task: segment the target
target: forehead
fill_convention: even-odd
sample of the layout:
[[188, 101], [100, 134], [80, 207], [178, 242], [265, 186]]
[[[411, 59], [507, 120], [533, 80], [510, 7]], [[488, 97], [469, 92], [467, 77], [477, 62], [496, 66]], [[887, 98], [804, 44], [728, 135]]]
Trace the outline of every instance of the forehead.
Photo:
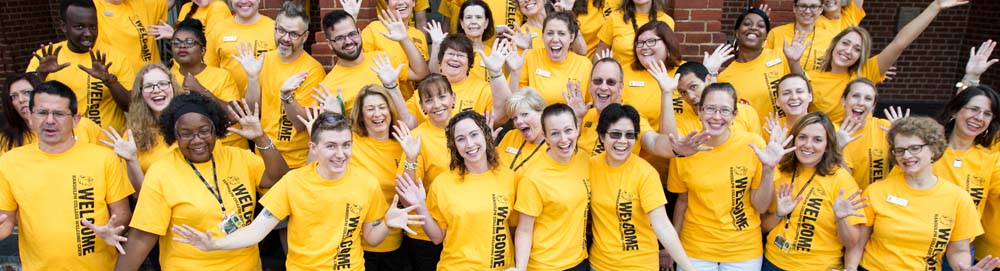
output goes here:
[[702, 100], [702, 106], [712, 105], [716, 105], [731, 106], [736, 102], [732, 99], [734, 98], [724, 91], [712, 91], [705, 94]]
[[482, 7], [478, 5], [470, 5], [463, 10], [463, 14], [466, 16], [473, 15], [484, 15], [486, 10]]
[[966, 103], [966, 106], [978, 106], [982, 108], [989, 108], [991, 107], [991, 103], [988, 97], [984, 95], [977, 95], [973, 97]]
[[689, 73], [684, 75], [679, 79], [679, 83], [682, 85], [699, 84], [704, 83], [704, 80], [698, 78], [696, 74], [694, 73]]
[[654, 30], [649, 30], [642, 32], [639, 36], [640, 39], [647, 39], [654, 38], [658, 37]]
[[620, 79], [622, 75], [619, 69], [614, 63], [606, 62], [600, 62], [593, 67], [592, 73], [592, 77], [597, 78], [606, 78], [604, 79], [613, 78]]
[[622, 117], [617, 120], [610, 125], [608, 129], [609, 131], [612, 130], [618, 130], [625, 131], [634, 130], [634, 125], [631, 120], [625, 117]]
[[145, 73], [142, 77], [143, 81], [146, 82], [155, 82], [169, 79], [169, 76], [163, 71], [159, 69], [152, 69]]
[[[283, 15], [279, 15], [275, 21], [275, 26], [283, 29], [289, 31], [300, 32], [306, 30], [305, 22], [298, 18], [293, 18]], [[349, 19], [345, 21], [350, 21]]]
[[199, 113], [190, 112], [182, 115], [178, 118], [176, 124], [177, 130], [195, 129], [199, 129], [207, 127], [211, 127], [212, 123], [208, 117]]
[[349, 18], [345, 18], [345, 19], [333, 24], [330, 30], [333, 36], [341, 35], [357, 30], [356, 24], [353, 19]]
[[806, 5], [819, 4], [822, 2], [819, 0], [798, 0], [797, 3], [801, 5]]
[[924, 140], [914, 135], [897, 134], [893, 140], [895, 147], [907, 147], [913, 145], [927, 144]]
[[791, 77], [784, 80], [779, 83], [779, 89], [801, 89], [806, 87], [806, 83], [802, 78], [796, 77]]
[[62, 18], [68, 23], [90, 23], [97, 24], [96, 12], [95, 8], [82, 7], [78, 6], [71, 5], [67, 7], [66, 14], [65, 18]]
[[327, 130], [323, 131], [318, 134], [318, 141], [322, 144], [332, 143], [339, 144], [344, 143], [351, 142], [352, 139], [350, 130], [345, 129], [343, 130]]
[[33, 90], [33, 88], [29, 81], [25, 79], [21, 79], [14, 82], [10, 85], [10, 87], [9, 91], [14, 92], [16, 91]]
[[846, 34], [841, 38], [841, 41], [848, 41], [852, 43], [853, 44], [857, 45], [861, 43], [861, 36], [859, 33], [855, 32], [850, 32]]
[[753, 13], [747, 13], [747, 14], [744, 18], [744, 22], [748, 22], [747, 21], [754, 23], [763, 23], [764, 20], [763, 19], [759, 14]]
[[378, 94], [369, 94], [364, 97], [362, 101], [362, 105], [364, 106], [379, 105], [383, 105], [387, 104], [385, 98], [382, 96]]
[[463, 119], [456, 123], [454, 127], [455, 135], [461, 135], [468, 134], [472, 132], [480, 131], [480, 128], [476, 125], [475, 121], [470, 118], [465, 118], [467, 119]]
[[554, 18], [554, 19], [547, 20], [549, 21], [544, 25], [544, 30], [553, 30], [557, 31], [560, 30], [564, 30], [562, 31], [568, 30], [568, 26], [566, 22], [561, 19], [557, 18]]
[[862, 83], [855, 83], [850, 86], [850, 94], [875, 95], [875, 89], [870, 86], [866, 84]]
[[572, 126], [575, 126], [574, 121], [575, 116], [567, 113], [560, 113], [553, 115], [549, 115], [543, 120], [546, 127], [551, 128], [559, 129]]
[[804, 126], [799, 132], [800, 135], [804, 134], [805, 135], [812, 135], [810, 136], [822, 135], [825, 137], [826, 132], [823, 125], [822, 124], [817, 122], [818, 123], [814, 123]]
[[53, 110], [60, 110], [69, 108], [69, 99], [55, 95], [46, 93], [38, 93], [33, 96], [33, 100], [36, 108], [43, 108]]

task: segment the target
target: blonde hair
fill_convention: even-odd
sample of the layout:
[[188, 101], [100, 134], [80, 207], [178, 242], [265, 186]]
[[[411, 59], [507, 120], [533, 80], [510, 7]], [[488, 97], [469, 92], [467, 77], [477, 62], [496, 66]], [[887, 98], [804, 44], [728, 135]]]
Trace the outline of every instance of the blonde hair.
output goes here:
[[153, 70], [159, 70], [165, 73], [170, 81], [174, 96], [187, 93], [187, 91], [181, 88], [171, 71], [165, 66], [159, 63], [151, 63], [142, 67], [136, 75], [130, 97], [130, 102], [126, 124], [127, 129], [131, 130], [136, 144], [137, 150], [141, 152], [149, 150], [156, 146], [157, 140], [160, 136], [159, 121], [155, 116], [148, 104], [144, 101], [143, 94], [143, 76]]
[[522, 109], [530, 109], [538, 112], [542, 112], [545, 109], [546, 105], [545, 101], [535, 89], [531, 87], [526, 87], [512, 94], [508, 99], [506, 104], [506, 108], [508, 115], [514, 115], [517, 110]]

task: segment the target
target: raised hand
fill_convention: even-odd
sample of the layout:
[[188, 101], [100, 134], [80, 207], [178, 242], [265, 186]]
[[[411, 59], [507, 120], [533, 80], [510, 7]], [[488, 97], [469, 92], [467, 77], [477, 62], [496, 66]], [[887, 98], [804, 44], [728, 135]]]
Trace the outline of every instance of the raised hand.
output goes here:
[[110, 80], [112, 76], [108, 69], [114, 64], [107, 61], [107, 55], [98, 50], [90, 52], [91, 62], [91, 68], [87, 68], [81, 64], [78, 64], [78, 68], [79, 68], [91, 76], [103, 82]]
[[839, 147], [842, 149], [850, 143], [860, 138], [863, 135], [852, 136], [860, 130], [863, 126], [863, 120], [857, 120], [851, 117], [845, 117], [843, 122], [838, 129], [836, 134], [838, 141]]
[[[484, 114], [486, 121], [487, 127], [489, 127], [492, 131], [491, 130], [492, 134], [494, 140], [498, 140], [500, 132], [504, 129], [502, 126], [498, 127], [495, 126], [495, 120], [492, 113], [488, 111]], [[492, 127], [496, 127], [495, 129]]]
[[398, 120], [396, 125], [393, 126], [392, 136], [398, 141], [403, 149], [404, 153], [407, 157], [412, 157], [414, 158], [418, 156], [420, 152], [421, 142], [422, 135], [418, 135], [414, 138], [410, 130], [406, 124], [402, 120]]
[[609, 49], [605, 49], [595, 53], [595, 58], [594, 60], [595, 62], [602, 59], [607, 58], [613, 58], [613, 54], [611, 50]]
[[793, 201], [792, 196], [792, 191], [794, 186], [790, 183], [782, 183], [776, 195], [777, 200], [776, 203], [776, 210], [775, 214], [780, 217], [783, 217], [791, 213], [798, 202], [802, 201], [802, 195], [797, 195]]
[[582, 91], [579, 82], [570, 79], [567, 83], [567, 90], [563, 94], [566, 104], [570, 106], [574, 111], [578, 119], [582, 118], [586, 113], [592, 105], [592, 103], [585, 103]]
[[513, 47], [510, 49], [512, 50], [507, 56], [506, 63], [508, 70], [512, 72], [515, 71], [519, 71], [523, 66], [525, 62], [526, 56], [528, 50], [523, 50], [523, 52], [519, 54], [515, 52]]
[[806, 42], [809, 33], [802, 32], [800, 31], [796, 31], [790, 44], [786, 38], [783, 42], [783, 51], [789, 61], [799, 61], [808, 47], [811, 45], [811, 40], [810, 42]]
[[239, 122], [241, 128], [229, 127], [227, 130], [240, 136], [250, 140], [254, 140], [265, 135], [260, 122], [260, 114], [259, 105], [255, 104], [251, 110], [245, 99], [241, 101], [232, 100], [229, 110], [231, 117]]
[[397, 175], [396, 179], [396, 191], [398, 196], [402, 197], [404, 205], [412, 207], [425, 204], [426, 195], [426, 191], [421, 180], [416, 180], [416, 182], [406, 174]]
[[44, 81], [44, 75], [53, 73], [63, 69], [71, 64], [67, 62], [63, 63], [58, 63], [58, 55], [62, 48], [62, 46], [55, 46], [50, 43], [47, 45], [41, 45], [39, 50], [42, 54], [33, 53], [33, 57], [38, 60], [38, 66], [36, 70], [41, 76]]
[[112, 215], [105, 225], [99, 226], [94, 224], [88, 219], [82, 219], [81, 224], [92, 230], [96, 235], [103, 239], [106, 244], [110, 246], [114, 246], [120, 254], [126, 254], [121, 243], [127, 241], [127, 237], [121, 236], [125, 228], [123, 225], [114, 226], [118, 215]]
[[203, 251], [207, 251], [216, 250], [213, 237], [209, 231], [201, 232], [187, 225], [173, 225], [172, 230], [177, 236], [172, 238], [175, 241], [193, 246]]
[[527, 25], [520, 27], [512, 27], [513, 32], [511, 39], [515, 45], [519, 48], [524, 49], [531, 49], [531, 43], [532, 38], [529, 31]]
[[260, 57], [256, 57], [253, 46], [250, 42], [244, 42], [244, 43], [237, 45], [237, 51], [239, 55], [231, 55], [231, 57], [240, 63], [246, 74], [252, 78], [256, 78], [259, 74], [262, 68], [265, 54], [261, 54]]
[[292, 95], [294, 90], [298, 89], [305, 80], [307, 76], [307, 72], [301, 72], [290, 77], [285, 80], [282, 85], [280, 89], [280, 96], [285, 97]]
[[985, 271], [994, 270], [1000, 262], [1000, 258], [994, 257], [991, 255], [987, 255], [974, 265], [971, 269], [973, 271]]
[[885, 72], [883, 82], [891, 81], [896, 77], [898, 68], [894, 65], [892, 66], [890, 66], [888, 70]]
[[384, 9], [378, 15], [378, 20], [382, 22], [388, 31], [380, 33], [385, 37], [398, 42], [408, 38], [407, 31], [407, 25], [403, 21], [398, 11], [394, 9]]
[[762, 129], [770, 136], [774, 136], [774, 131], [778, 131], [780, 129], [785, 129], [783, 125], [780, 122], [777, 112], [773, 112], [765, 116], [765, 120], [766, 124]]
[[399, 76], [405, 64], [400, 64], [394, 68], [388, 55], [385, 52], [376, 54], [373, 60], [374, 65], [369, 68], [376, 73], [384, 86], [397, 85]]
[[295, 115], [301, 122], [305, 124], [307, 129], [307, 133], [311, 135], [312, 133], [312, 127], [319, 115], [323, 113], [323, 109], [315, 106], [311, 107], [305, 107], [305, 117], [302, 115]]
[[342, 7], [344, 11], [351, 15], [356, 21], [361, 7], [361, 0], [340, 0], [341, 7]]
[[439, 44], [447, 37], [448, 33], [443, 31], [440, 23], [436, 21], [430, 20], [424, 28], [425, 31], [429, 34], [432, 44]]
[[787, 137], [787, 131], [782, 127], [775, 128], [772, 128], [769, 142], [764, 149], [760, 149], [755, 145], [751, 144], [749, 145], [754, 151], [765, 168], [775, 168], [783, 156], [795, 150], [797, 147], [783, 148], [786, 146], [792, 141], [793, 137]]
[[646, 71], [658, 82], [661, 92], [665, 95], [669, 94], [672, 95], [673, 91], [677, 89], [679, 83], [680, 75], [679, 73], [672, 77], [669, 74], [667, 69], [662, 61], [651, 61], [650, 66]]
[[313, 88], [314, 94], [309, 94], [312, 98], [319, 102], [321, 109], [327, 112], [331, 112], [341, 114], [346, 114], [346, 112], [343, 112], [342, 91], [340, 87], [337, 87], [337, 96], [333, 95], [323, 84], [319, 84], [319, 88], [315, 87]]
[[945, 9], [969, 3], [969, 0], [938, 0], [934, 2], [942, 9]]
[[711, 136], [703, 132], [692, 131], [687, 135], [681, 138], [677, 138], [674, 134], [669, 134], [668, 138], [675, 153], [682, 156], [689, 156], [701, 151], [705, 151], [712, 150], [712, 147], [702, 145], [709, 140]]
[[998, 42], [991, 40], [985, 40], [978, 49], [975, 47], [970, 48], [970, 56], [965, 69], [965, 74], [968, 76], [975, 76], [974, 81], [981, 75], [991, 66], [999, 61], [1000, 59], [989, 59]]
[[481, 58], [483, 59], [482, 62], [486, 67], [490, 74], [495, 74], [502, 73], [503, 66], [506, 60], [511, 53], [510, 42], [509, 40], [496, 40], [493, 44], [492, 51], [488, 57], [482, 49], [477, 51]]
[[904, 111], [902, 107], [898, 106], [894, 107], [891, 106], [884, 109], [884, 113], [887, 118], [890, 122], [896, 122], [894, 121], [910, 116], [910, 109], [908, 108]]
[[864, 197], [860, 197], [862, 191], [858, 190], [846, 198], [843, 197], [845, 192], [844, 189], [840, 189], [833, 206], [835, 216], [837, 220], [846, 218], [850, 216], [865, 217], [865, 213], [857, 211], [868, 206], [869, 204], [864, 202], [868, 199]]
[[710, 55], [708, 52], [704, 52], [703, 62], [705, 67], [711, 72], [709, 73], [717, 74], [725, 62], [735, 57], [735, 54], [733, 54], [734, 48], [731, 44], [727, 43], [720, 44]]
[[770, 16], [771, 8], [766, 4], [762, 4], [757, 8], [763, 11], [769, 16]]
[[575, 4], [575, 0], [554, 0], [553, 4], [553, 8], [554, 6], [556, 12], [572, 11], [574, 4]]
[[399, 195], [395, 195], [394, 198], [385, 215], [385, 221], [388, 227], [402, 229], [411, 234], [418, 234], [407, 226], [410, 225], [423, 225], [425, 217], [422, 215], [409, 215], [408, 213], [418, 207], [418, 205], [411, 205], [405, 208], [401, 209], [397, 207]]
[[100, 142], [112, 148], [113, 150], [118, 156], [127, 161], [137, 161], [137, 147], [131, 130], [127, 130], [126, 133], [129, 139], [123, 139], [113, 126], [106, 129], [102, 130], [103, 134], [111, 140], [99, 139]]
[[167, 23], [160, 19], [159, 24], [153, 24], [149, 26], [149, 33], [154, 36], [156, 40], [170, 39], [174, 37], [173, 36], [175, 31], [173, 27]]

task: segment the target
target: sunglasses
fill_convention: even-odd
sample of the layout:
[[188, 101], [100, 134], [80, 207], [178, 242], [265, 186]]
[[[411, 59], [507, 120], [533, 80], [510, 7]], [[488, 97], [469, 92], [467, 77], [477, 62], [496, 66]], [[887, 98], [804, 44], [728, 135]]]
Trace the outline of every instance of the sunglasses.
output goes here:
[[609, 135], [611, 139], [621, 139], [623, 135], [626, 139], [630, 140], [634, 140], [636, 137], [636, 133], [633, 131], [621, 132], [623, 131], [609, 131], [607, 134]]

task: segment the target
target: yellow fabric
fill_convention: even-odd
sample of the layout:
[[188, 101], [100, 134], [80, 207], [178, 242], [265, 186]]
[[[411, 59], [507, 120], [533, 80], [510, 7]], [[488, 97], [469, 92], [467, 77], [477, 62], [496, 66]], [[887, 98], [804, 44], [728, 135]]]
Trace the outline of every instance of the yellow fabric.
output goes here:
[[[814, 168], [801, 168], [793, 180], [792, 172], [776, 171], [774, 182], [776, 188], [783, 184], [792, 183], [793, 198], [801, 195], [802, 199], [789, 214], [788, 218], [783, 220], [768, 234], [765, 246], [765, 257], [774, 264], [784, 270], [805, 270], [828, 271], [832, 269], [843, 269], [843, 245], [838, 237], [836, 217], [833, 210], [833, 205], [842, 188], [845, 197], [858, 190], [857, 185], [847, 170], [839, 168], [830, 176], [814, 175]], [[785, 253], [774, 244], [774, 240], [779, 235], [786, 239], [791, 248]], [[865, 223], [864, 217], [847, 217], [849, 224], [854, 225]], [[776, 204], [772, 200], [772, 208]]]
[[[398, 142], [391, 138], [384, 141], [380, 141], [368, 136], [361, 136], [357, 134], [353, 134], [352, 151], [350, 162], [350, 166], [363, 169], [372, 175], [379, 182], [380, 188], [386, 204], [390, 204], [396, 194], [395, 187], [396, 169], [400, 163], [399, 159], [403, 153], [402, 148]], [[398, 249], [402, 240], [402, 230], [390, 228], [389, 233], [384, 241], [380, 245], [375, 247], [369, 246], [366, 242], [362, 242], [362, 246], [365, 251], [380, 252], [389, 252]]]
[[849, 82], [860, 77], [868, 78], [876, 84], [880, 83], [884, 79], [884, 75], [879, 72], [878, 59], [877, 55], [870, 58], [865, 62], [865, 66], [860, 68], [857, 73], [852, 73], [834, 74], [830, 72], [823, 72], [816, 70], [806, 72], [812, 84], [813, 90], [813, 102], [810, 108], [810, 112], [818, 111], [826, 113], [834, 123], [841, 123], [844, 117], [845, 113], [841, 103], [841, 97]]
[[[372, 21], [361, 31], [362, 49], [366, 52], [381, 51], [387, 53], [393, 61], [393, 68], [401, 64], [409, 65], [409, 62], [403, 49], [399, 42], [391, 40], [381, 34], [390, 32], [381, 21]], [[425, 34], [421, 31], [414, 27], [408, 27], [407, 33], [410, 38], [425, 62], [428, 60], [429, 53]], [[400, 74], [400, 90], [406, 97], [415, 92], [417, 81], [408, 81], [407, 76], [408, 70], [402, 70]]]
[[[528, 31], [527, 31], [531, 38], [531, 49], [538, 49], [535, 51], [541, 51], [546, 50], [547, 46], [545, 46], [542, 36], [543, 27], [539, 27], [537, 28], [525, 22], [522, 26], [522, 32], [526, 27]], [[525, 71], [527, 70], [522, 70]]]
[[[990, 182], [988, 197], [985, 197], [985, 206], [981, 214], [981, 219], [982, 225], [1000, 225], [1000, 181], [994, 181]], [[992, 230], [986, 232], [974, 241], [975, 259], [981, 259], [987, 255], [996, 255], [1000, 254], [1000, 231]], [[996, 168], [1000, 166], [994, 164], [989, 167]]]
[[746, 101], [756, 110], [759, 119], [764, 120], [766, 116], [774, 112], [779, 112], [779, 116], [785, 116], [776, 103], [778, 96], [778, 87], [779, 79], [790, 72], [783, 51], [764, 48], [757, 58], [748, 62], [740, 62], [734, 61], [719, 74], [718, 81], [731, 83], [736, 90], [741, 101]]
[[[430, 4], [428, 0], [414, 0], [414, 6], [412, 12], [415, 13], [421, 11], [425, 11], [430, 8]], [[375, 0], [376, 7], [376, 11], [380, 12], [386, 8], [386, 0]], [[415, 23], [414, 20], [408, 20], [411, 22], [407, 22], [412, 26]], [[424, 26], [416, 26], [421, 28]], [[443, 4], [445, 2], [442, 2], [442, 6]], [[413, 16], [410, 17], [413, 18]]]
[[976, 145], [966, 151], [957, 151], [950, 148], [946, 148], [940, 159], [933, 164], [934, 174], [943, 180], [947, 180], [966, 191], [971, 197], [979, 214], [983, 214], [986, 203], [985, 199], [991, 198], [993, 193], [1000, 193], [995, 183], [1000, 182], [1000, 167], [996, 167], [1000, 161], [1000, 153], [988, 149], [980, 145]]
[[759, 214], [767, 210], [755, 210], [751, 203], [751, 189], [757, 189], [761, 181], [762, 167], [756, 155], [748, 145], [752, 144], [762, 148], [766, 145], [760, 135], [737, 131], [731, 131], [729, 139], [723, 144], [689, 157], [671, 159], [667, 184], [670, 193], [688, 193], [688, 203], [680, 233], [680, 240], [689, 257], [707, 261], [724, 262], [736, 262], [748, 260], [762, 256], [760, 221]]
[[[196, 19], [202, 22], [206, 34], [216, 31], [217, 25], [224, 21], [230, 21], [234, 20], [231, 12], [228, 6], [227, 1], [223, 0], [217, 0], [212, 2], [206, 7], [198, 7], [195, 13], [191, 17], [192, 19]], [[194, 2], [188, 2], [182, 6], [178, 14], [177, 21], [179, 23], [190, 13], [193, 3]]]
[[[362, 248], [358, 244], [366, 241], [362, 238], [363, 224], [382, 219], [388, 207], [380, 190], [378, 180], [362, 168], [349, 167], [342, 177], [335, 180], [324, 179], [317, 171], [318, 162], [313, 162], [301, 168], [290, 171], [261, 198], [260, 203], [278, 219], [288, 218], [288, 254], [286, 264], [287, 270], [364, 270], [364, 262]], [[316, 238], [321, 235], [327, 238]]]
[[[590, 109], [585, 115], [581, 122], [580, 135], [577, 142], [578, 149], [587, 153], [593, 156], [604, 152], [604, 146], [600, 142], [598, 138], [597, 128], [599, 117], [599, 113], [597, 113], [596, 109]], [[641, 142], [644, 135], [649, 132], [657, 132], [652, 127], [649, 122], [644, 116], [640, 116], [640, 121], [639, 125], [640, 129], [639, 134], [637, 135], [635, 144], [631, 153], [639, 154], [641, 150]]]
[[547, 50], [543, 49], [532, 49], [527, 53], [519, 84], [520, 87], [530, 86], [537, 90], [542, 98], [547, 104], [564, 103], [566, 102], [563, 94], [566, 90], [568, 81], [573, 80], [579, 83], [586, 100], [590, 100], [589, 89], [589, 83], [592, 66], [591, 62], [585, 57], [571, 53], [568, 54], [566, 59], [561, 62], [552, 62], [548, 56]]
[[[941, 261], [949, 242], [967, 240], [983, 233], [975, 207], [968, 193], [948, 181], [941, 175], [934, 187], [922, 190], [913, 189], [906, 182], [902, 174], [889, 175], [885, 180], [872, 184], [861, 195], [867, 198], [870, 205], [864, 209], [866, 220], [866, 225], [872, 227], [871, 235], [866, 244], [860, 265], [870, 270], [941, 270]], [[901, 200], [907, 204], [897, 204]]]
[[[436, 127], [429, 122], [424, 122], [410, 132], [414, 138], [421, 136], [421, 145], [420, 153], [417, 158], [417, 165], [414, 176], [416, 180], [421, 180], [425, 188], [430, 188], [437, 177], [441, 174], [448, 171], [451, 160], [450, 154], [448, 151], [446, 134], [445, 130]], [[421, 227], [413, 227], [412, 229], [418, 234], [406, 234], [412, 238], [427, 241], [431, 241]], [[397, 174], [402, 174], [405, 170], [402, 162], [397, 168]], [[400, 158], [401, 161], [405, 161], [405, 153]]]
[[[227, 215], [234, 215], [241, 221], [240, 228], [248, 225], [253, 221], [257, 192], [266, 167], [263, 160], [248, 150], [234, 147], [216, 145], [212, 153], [215, 165], [211, 162], [195, 163], [198, 172], [191, 169], [188, 161], [179, 150], [171, 151], [169, 155], [155, 163], [146, 174], [130, 227], [159, 236], [160, 254], [160, 263], [164, 270], [188, 270], [201, 269], [224, 270], [248, 270], [261, 268], [259, 253], [256, 245], [234, 250], [202, 251], [192, 246], [175, 241], [176, 234], [169, 228], [173, 225], [188, 225], [198, 230], [210, 232], [215, 239], [227, 235], [218, 225], [225, 218], [214, 191], [218, 191]], [[205, 186], [205, 182], [212, 187], [213, 193]], [[217, 181], [213, 175], [219, 176]], [[198, 177], [198, 173], [205, 179]]]
[[[103, 135], [101, 128], [87, 118], [81, 118], [77, 126], [73, 129], [73, 133], [78, 143], [89, 143], [101, 146], [107, 146], [102, 143], [99, 140]], [[24, 136], [22, 146], [31, 144], [37, 142], [37, 137], [33, 132]], [[5, 149], [5, 146], [0, 146], [0, 157], [10, 149]], [[19, 147], [18, 145], [13, 148]], [[4, 137], [1, 134], [0, 137]]]
[[[758, 117], [753, 107], [746, 104], [737, 104], [737, 113], [730, 126], [730, 131], [742, 131], [758, 135], [762, 135], [762, 128], [763, 122]], [[692, 109], [675, 115], [678, 131], [680, 135], [684, 136], [693, 131], [702, 131], [703, 127], [699, 116]]]
[[[341, 89], [345, 112], [350, 112], [353, 107], [354, 101], [361, 89], [366, 86], [372, 84], [381, 86], [382, 82], [376, 73], [371, 70], [374, 65], [374, 60], [382, 51], [372, 51], [362, 53], [362, 63], [352, 67], [348, 67], [341, 65], [335, 65], [325, 77], [321, 83], [333, 94], [336, 95], [338, 86]], [[398, 79], [400, 83], [405, 82], [409, 68], [404, 65]], [[400, 64], [404, 64], [401, 59], [395, 58], [390, 55], [390, 60], [393, 64], [394, 68]]]
[[[622, 100], [624, 104], [633, 105], [642, 116], [646, 117], [654, 129], [659, 129], [659, 121], [661, 114], [661, 99], [662, 93], [658, 83], [654, 77], [645, 70], [634, 70], [628, 66], [623, 66], [624, 76], [622, 95]], [[672, 97], [673, 109], [676, 115], [692, 110], [691, 106], [686, 103], [684, 103], [679, 91], [674, 91]], [[673, 77], [677, 70], [677, 66], [668, 72], [669, 76]]]
[[[98, 36], [94, 47], [101, 50], [116, 51], [121, 54], [128, 61], [122, 62], [115, 62], [115, 65], [125, 66], [129, 69], [137, 71], [147, 63], [157, 63], [161, 61], [157, 44], [155, 40], [155, 36], [148, 32], [151, 26], [167, 20], [168, 5], [167, 1], [157, 0], [125, 0], [120, 4], [111, 4], [106, 1], [93, 1], [97, 11], [98, 31]], [[130, 84], [125, 86], [130, 89]]]
[[[831, 44], [832, 40], [838, 33], [834, 33], [826, 30], [822, 25], [816, 24], [812, 32], [806, 38], [806, 48], [800, 60], [800, 64], [803, 69], [808, 72], [819, 70], [827, 50]], [[783, 43], [787, 40], [788, 44], [792, 42], [795, 34], [795, 23], [789, 23], [771, 29], [764, 44], [765, 48], [777, 51], [783, 51]]]
[[[66, 68], [54, 73], [49, 74], [42, 80], [55, 80], [65, 84], [73, 90], [78, 102], [78, 114], [89, 119], [103, 128], [113, 127], [120, 132], [124, 131], [125, 121], [125, 108], [121, 108], [114, 100], [108, 87], [98, 79], [92, 77], [76, 65], [82, 65], [88, 68], [92, 68], [90, 53], [74, 53], [69, 49], [66, 40], [53, 45], [62, 48], [57, 57], [57, 62], [70, 64]], [[116, 51], [106, 51], [100, 51], [107, 54], [108, 62], [113, 63], [109, 68], [109, 72], [117, 77], [120, 84], [128, 91], [132, 88], [136, 70], [128, 65], [120, 65], [128, 62]], [[35, 72], [39, 64], [37, 58], [31, 58], [26, 72]], [[41, 51], [37, 50], [36, 54], [41, 55]]]
[[587, 153], [578, 151], [568, 163], [559, 163], [547, 155], [542, 156], [528, 170], [519, 181], [517, 189], [517, 200], [514, 207], [518, 212], [534, 217], [532, 244], [527, 270], [564, 270], [575, 266], [587, 257], [586, 232], [588, 216], [588, 207], [591, 195], [588, 166], [589, 160]]
[[591, 60], [596, 52], [596, 48], [600, 40], [598, 36], [601, 29], [606, 21], [605, 14], [598, 8], [593, 7], [588, 1], [587, 9], [588, 9], [586, 14], [577, 14], [576, 17], [578, 21], [580, 29], [580, 33], [586, 42], [587, 46], [587, 54], [584, 56]]
[[[610, 16], [607, 16], [606, 21], [598, 33], [599, 40], [610, 46], [615, 59], [619, 60], [623, 67], [627, 67], [633, 63], [635, 59], [634, 54], [634, 42], [636, 31], [645, 24], [650, 21], [649, 14], [635, 12], [635, 24], [633, 25], [631, 20], [624, 20], [624, 13], [620, 10], [616, 9]], [[675, 26], [674, 20], [669, 14], [657, 12], [656, 20], [666, 22], [673, 30]]]
[[[456, 100], [452, 112], [452, 116], [463, 111], [472, 110], [481, 114], [491, 110], [493, 105], [492, 102], [492, 90], [489, 84], [482, 81], [474, 80], [470, 77], [460, 82], [451, 85]], [[413, 95], [406, 101], [407, 109], [417, 120], [419, 124], [427, 120], [427, 116], [421, 109], [419, 95]]]
[[309, 54], [303, 53], [291, 63], [282, 63], [278, 52], [274, 50], [266, 53], [259, 80], [261, 91], [261, 124], [265, 133], [274, 140], [274, 144], [285, 159], [290, 168], [296, 168], [304, 166], [307, 158], [309, 134], [305, 131], [298, 131], [293, 126], [291, 117], [286, 116], [279, 96], [281, 87], [285, 80], [299, 73], [307, 72], [307, 77], [293, 93], [296, 101], [301, 105], [306, 106], [316, 103], [310, 94], [314, 93], [313, 88], [317, 86], [325, 75], [323, 67]]
[[[228, 102], [235, 100], [240, 100], [244, 97], [239, 95], [239, 91], [229, 71], [215, 67], [207, 66], [203, 71], [195, 76], [199, 83], [203, 86], [218, 99]], [[238, 134], [230, 132], [226, 137], [222, 138], [222, 143], [227, 146], [240, 147], [238, 148], [249, 149], [249, 141]], [[186, 75], [180, 73], [179, 65], [174, 65], [171, 70], [175, 78], [180, 82], [184, 82]], [[239, 129], [239, 123], [231, 127]]]
[[[510, 28], [518, 27], [522, 24], [522, 19], [517, 0], [484, 0], [493, 15], [491, 19], [495, 26], [506, 25]], [[458, 33], [460, 17], [458, 18], [463, 1], [455, 0], [449, 1], [441, 1], [438, 10], [439, 13], [450, 18], [450, 29], [454, 29], [454, 33]], [[495, 34], [494, 37], [485, 42], [490, 45], [495, 38]]]
[[848, 1], [849, 4], [841, 8], [841, 17], [838, 19], [830, 19], [824, 16], [818, 16], [816, 20], [816, 25], [831, 33], [835, 36], [845, 29], [850, 27], [859, 25], [863, 18], [867, 15], [865, 11], [854, 3], [854, 1]]
[[513, 219], [517, 213], [512, 210], [515, 200], [517, 185], [517, 180], [513, 172], [503, 166], [480, 174], [468, 173], [462, 177], [456, 170], [443, 173], [435, 180], [426, 201], [428, 210], [433, 218], [446, 233], [438, 267], [438, 271], [457, 270], [505, 270], [514, 266], [514, 250], [512, 234]]
[[235, 81], [240, 98], [246, 95], [247, 75], [240, 63], [231, 57], [235, 55], [239, 55], [238, 46], [244, 43], [249, 43], [256, 57], [268, 51], [274, 50], [276, 47], [273, 35], [274, 27], [274, 22], [271, 18], [261, 15], [258, 21], [249, 25], [238, 24], [233, 20], [219, 21], [215, 31], [207, 35], [206, 53], [203, 59], [207, 65], [218, 67], [228, 70]]
[[517, 130], [508, 131], [496, 148], [501, 167], [507, 168], [519, 174], [523, 173], [524, 171], [546, 154], [547, 146], [543, 141], [539, 144], [535, 144], [524, 139], [523, 134]]
[[590, 265], [596, 270], [650, 270], [650, 263], [658, 263], [658, 239], [651, 225], [649, 212], [662, 207], [667, 203], [657, 172], [651, 165], [633, 153], [623, 164], [616, 167], [609, 166], [606, 161], [606, 153], [589, 158], [590, 181], [593, 191], [591, 206], [593, 242], [590, 252]]
[[86, 143], [76, 143], [68, 150], [59, 154], [50, 154], [40, 151], [37, 142], [9, 151], [0, 160], [0, 198], [0, 210], [17, 212], [18, 244], [22, 268], [26, 270], [54, 270], [66, 268], [84, 270], [113, 270], [117, 256], [116, 248], [107, 245], [93, 232], [79, 223], [85, 218], [103, 226], [110, 217], [108, 205], [124, 199], [134, 192], [127, 178], [123, 162], [109, 149]]
[[157, 135], [156, 142], [152, 148], [145, 151], [137, 151], [137, 159], [139, 160], [140, 166], [143, 172], [147, 172], [147, 171], [153, 164], [161, 159], [170, 155], [177, 147], [176, 143], [169, 145], [166, 144], [161, 136]]
[[861, 137], [845, 146], [843, 153], [845, 161], [851, 166], [852, 174], [859, 188], [864, 189], [871, 184], [881, 180], [890, 172], [891, 167], [890, 158], [891, 156], [885, 130], [880, 127], [890, 128], [891, 124], [888, 120], [868, 116], [865, 125], [860, 131], [851, 136], [853, 137], [861, 135]]

